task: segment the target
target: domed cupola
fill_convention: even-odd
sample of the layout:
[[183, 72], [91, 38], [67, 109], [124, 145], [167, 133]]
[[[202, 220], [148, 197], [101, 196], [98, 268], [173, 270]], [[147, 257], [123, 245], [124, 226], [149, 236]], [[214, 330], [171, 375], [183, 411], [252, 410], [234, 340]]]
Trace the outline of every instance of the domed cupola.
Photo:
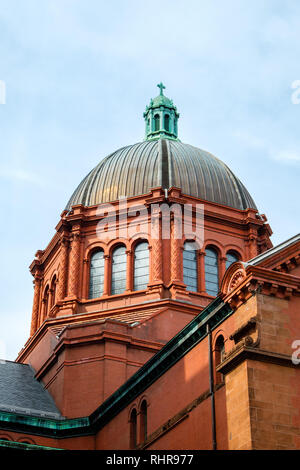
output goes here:
[[155, 98], [150, 100], [150, 105], [146, 107], [146, 109], [143, 115], [145, 119], [145, 140], [156, 140], [162, 138], [166, 138], [176, 140], [178, 140], [178, 136], [177, 123], [179, 116], [177, 109], [173, 102], [162, 93], [165, 88], [165, 86], [161, 83], [157, 85], [160, 90], [160, 94]]

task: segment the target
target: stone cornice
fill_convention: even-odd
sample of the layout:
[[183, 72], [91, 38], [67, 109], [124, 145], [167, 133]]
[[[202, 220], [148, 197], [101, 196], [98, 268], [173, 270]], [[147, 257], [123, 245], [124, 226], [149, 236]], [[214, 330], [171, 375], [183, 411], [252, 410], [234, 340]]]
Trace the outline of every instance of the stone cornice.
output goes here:
[[226, 374], [235, 368], [245, 360], [251, 360], [275, 364], [287, 367], [298, 367], [291, 361], [291, 356], [274, 352], [268, 351], [242, 343], [239, 344], [239, 345], [226, 355], [224, 360], [217, 366], [216, 370], [222, 374]]
[[287, 299], [296, 294], [300, 294], [300, 278], [289, 274], [264, 268], [259, 266], [248, 265], [245, 263], [238, 262], [229, 267], [222, 282], [221, 290], [224, 301], [229, 302], [232, 307], [236, 308], [251, 297], [254, 292], [259, 292], [265, 295], [269, 295]]

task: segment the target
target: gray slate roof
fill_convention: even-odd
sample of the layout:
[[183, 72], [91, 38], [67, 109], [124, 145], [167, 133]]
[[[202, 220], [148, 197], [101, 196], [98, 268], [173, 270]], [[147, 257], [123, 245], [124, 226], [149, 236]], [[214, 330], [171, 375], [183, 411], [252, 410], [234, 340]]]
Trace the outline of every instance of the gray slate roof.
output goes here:
[[61, 415], [48, 391], [44, 389], [43, 385], [35, 379], [33, 370], [29, 365], [8, 361], [0, 360], [0, 411], [5, 411], [19, 413], [28, 415], [48, 417], [50, 418], [61, 419]]

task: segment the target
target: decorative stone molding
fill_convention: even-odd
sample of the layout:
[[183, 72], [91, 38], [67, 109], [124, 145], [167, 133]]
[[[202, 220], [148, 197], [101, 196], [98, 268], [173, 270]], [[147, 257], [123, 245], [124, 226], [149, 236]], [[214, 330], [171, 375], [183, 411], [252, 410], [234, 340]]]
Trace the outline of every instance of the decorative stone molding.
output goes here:
[[61, 262], [59, 275], [59, 279], [57, 293], [57, 301], [61, 301], [65, 298], [66, 294], [66, 288], [68, 272], [67, 273], [68, 263], [68, 256], [69, 244], [69, 240], [66, 236], [62, 236], [61, 241], [60, 239], [61, 258]]
[[221, 292], [224, 299], [229, 303], [232, 308], [237, 308], [255, 293], [259, 292], [265, 295], [274, 296], [280, 298], [289, 299], [295, 293], [300, 293], [300, 280], [294, 276], [273, 270], [251, 265], [243, 265], [243, 263], [234, 263], [227, 271], [223, 280], [221, 288]]
[[68, 297], [78, 297], [78, 284], [79, 280], [80, 262], [80, 242], [81, 236], [77, 225], [75, 225], [74, 228], [75, 231], [71, 234], [71, 248], [69, 268], [69, 288]]
[[229, 282], [228, 289], [228, 293], [232, 292], [241, 282], [246, 276], [244, 269], [238, 269], [234, 274], [230, 280]]
[[244, 344], [246, 346], [257, 347], [260, 342], [260, 321], [258, 316], [254, 316], [256, 317], [251, 317], [248, 321], [243, 324], [236, 330], [230, 335], [229, 339], [234, 341], [236, 345], [240, 343]]
[[222, 362], [217, 366], [216, 370], [222, 374], [226, 374], [230, 372], [234, 369], [241, 363], [246, 360], [251, 360], [274, 364], [281, 365], [288, 367], [297, 367], [297, 365], [294, 365], [291, 359], [291, 355], [282, 354], [253, 347], [246, 342], [248, 341], [240, 342], [237, 347], [233, 349], [227, 354]]

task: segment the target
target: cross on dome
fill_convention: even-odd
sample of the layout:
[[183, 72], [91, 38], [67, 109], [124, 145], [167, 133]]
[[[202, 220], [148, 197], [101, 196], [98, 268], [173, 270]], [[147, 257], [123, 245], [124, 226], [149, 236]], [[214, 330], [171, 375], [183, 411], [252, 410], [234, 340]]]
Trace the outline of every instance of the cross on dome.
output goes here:
[[157, 86], [160, 90], [160, 95], [163, 95], [163, 89], [167, 88], [162, 84], [164, 83], [160, 82]]

